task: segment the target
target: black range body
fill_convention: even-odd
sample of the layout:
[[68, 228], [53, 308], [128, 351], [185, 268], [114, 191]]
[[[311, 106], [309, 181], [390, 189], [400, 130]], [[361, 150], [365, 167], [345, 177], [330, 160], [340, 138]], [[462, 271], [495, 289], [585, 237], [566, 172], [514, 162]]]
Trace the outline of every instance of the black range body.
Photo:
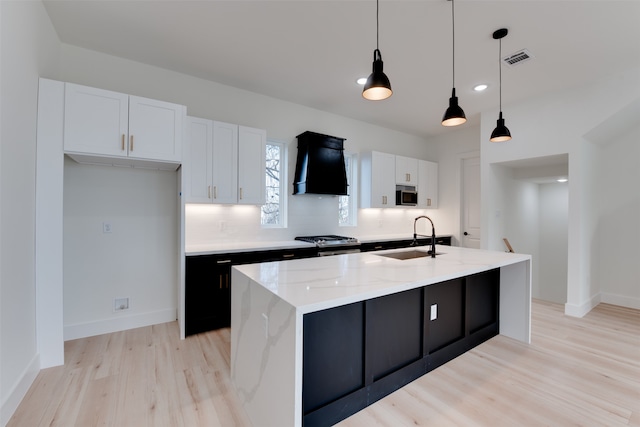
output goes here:
[[346, 139], [307, 131], [297, 136], [298, 144], [298, 149], [295, 176], [293, 186], [293, 194], [315, 194], [338, 195], [347, 195], [348, 186], [347, 182], [343, 144]]

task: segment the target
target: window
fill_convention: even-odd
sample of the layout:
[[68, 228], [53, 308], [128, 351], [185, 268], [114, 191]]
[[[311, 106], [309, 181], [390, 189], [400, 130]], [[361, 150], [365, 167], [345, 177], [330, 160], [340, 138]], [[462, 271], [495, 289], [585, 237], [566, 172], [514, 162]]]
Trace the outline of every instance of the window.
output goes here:
[[345, 164], [349, 194], [346, 196], [339, 196], [339, 226], [357, 226], [357, 220], [357, 158], [355, 154], [345, 154]]
[[286, 199], [284, 184], [286, 180], [283, 165], [286, 165], [285, 144], [278, 142], [268, 141], [266, 145], [266, 165], [265, 172], [266, 174], [265, 203], [261, 208], [261, 223], [263, 227], [285, 227], [285, 211], [284, 206]]

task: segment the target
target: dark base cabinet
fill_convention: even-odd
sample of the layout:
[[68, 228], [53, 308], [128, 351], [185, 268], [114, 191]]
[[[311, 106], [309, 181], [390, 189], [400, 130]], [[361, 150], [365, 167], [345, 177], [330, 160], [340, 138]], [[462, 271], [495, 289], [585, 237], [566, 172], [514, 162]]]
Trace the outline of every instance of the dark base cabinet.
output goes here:
[[333, 425], [434, 369], [498, 334], [499, 330], [499, 269], [399, 293], [305, 315], [303, 322], [303, 423], [304, 427]]
[[230, 326], [231, 307], [230, 279], [231, 267], [229, 263], [224, 260], [217, 260], [207, 256], [199, 257], [186, 257], [185, 280], [186, 285], [185, 294], [185, 334], [190, 335]]
[[[314, 257], [318, 256], [318, 250], [315, 246], [310, 248], [283, 249], [221, 254], [187, 256], [185, 268], [185, 332], [186, 336], [230, 326], [230, 309], [231, 267], [235, 265]], [[407, 248], [412, 244], [413, 239], [398, 240], [363, 243], [360, 250], [364, 252], [386, 249]], [[436, 243], [442, 245], [451, 245], [451, 236], [436, 236]], [[431, 237], [417, 239], [420, 246], [430, 245]]]
[[[361, 243], [360, 248], [361, 252], [366, 252], [382, 250], [406, 248], [413, 246], [413, 239], [405, 239], [401, 240], [390, 240]], [[452, 242], [452, 236], [436, 236], [436, 244], [441, 245], [451, 246]], [[417, 246], [426, 246], [431, 244], [431, 237], [419, 237], [417, 240]]]
[[235, 265], [313, 257], [319, 255], [316, 247], [311, 248], [300, 248], [292, 250], [272, 250], [209, 255], [187, 256], [185, 262], [185, 335], [191, 335], [230, 326], [231, 308], [231, 267]]

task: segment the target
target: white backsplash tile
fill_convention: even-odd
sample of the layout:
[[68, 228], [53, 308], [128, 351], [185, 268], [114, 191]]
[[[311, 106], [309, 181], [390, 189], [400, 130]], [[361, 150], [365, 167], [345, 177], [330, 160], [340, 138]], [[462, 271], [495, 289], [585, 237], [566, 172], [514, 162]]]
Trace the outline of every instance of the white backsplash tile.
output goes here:
[[[433, 219], [438, 234], [446, 234], [447, 230], [439, 230], [437, 218], [438, 210], [422, 210], [405, 208], [375, 209], [358, 209], [358, 226], [342, 227], [338, 225], [338, 197], [303, 195], [289, 198], [289, 207], [288, 226], [284, 228], [265, 228], [260, 225], [260, 206], [226, 205], [208, 205], [186, 204], [185, 237], [186, 245], [199, 245], [211, 243], [250, 241], [275, 241], [292, 240], [297, 236], [305, 235], [336, 234], [362, 238], [367, 236], [406, 235], [412, 238], [414, 218], [420, 215], [427, 215]], [[418, 226], [418, 234], [431, 234], [427, 221], [419, 221]]]

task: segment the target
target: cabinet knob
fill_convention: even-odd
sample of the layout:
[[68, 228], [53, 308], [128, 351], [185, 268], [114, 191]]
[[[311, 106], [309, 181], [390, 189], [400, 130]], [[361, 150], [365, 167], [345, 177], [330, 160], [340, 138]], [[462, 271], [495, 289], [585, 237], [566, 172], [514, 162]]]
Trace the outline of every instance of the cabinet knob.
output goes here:
[[125, 149], [125, 134], [122, 134], [121, 146], [121, 150], [124, 151]]
[[463, 234], [466, 236], [470, 234], [469, 233], [465, 231]]
[[129, 150], [132, 152], [134, 149], [134, 138], [132, 134], [130, 137], [130, 145]]

